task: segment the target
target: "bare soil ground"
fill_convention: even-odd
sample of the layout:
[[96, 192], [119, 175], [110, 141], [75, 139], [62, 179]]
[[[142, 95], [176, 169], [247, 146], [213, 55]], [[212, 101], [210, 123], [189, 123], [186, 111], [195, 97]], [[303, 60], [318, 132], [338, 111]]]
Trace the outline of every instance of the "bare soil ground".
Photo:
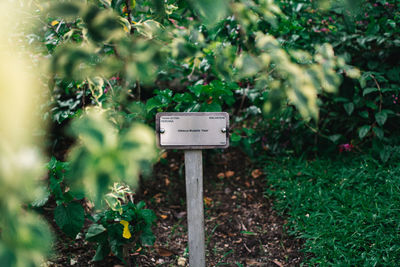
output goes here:
[[[284, 231], [285, 219], [279, 216], [273, 209], [273, 200], [265, 197], [263, 193], [267, 185], [267, 175], [262, 172], [262, 166], [254, 166], [246, 155], [236, 149], [229, 149], [222, 152], [214, 151], [203, 151], [205, 220], [206, 236], [206, 262], [208, 266], [299, 266], [304, 256], [300, 251], [303, 241], [288, 236]], [[164, 158], [155, 167], [152, 177], [142, 180], [140, 189], [136, 196], [137, 200], [145, 200], [148, 208], [152, 209], [156, 212], [158, 219], [157, 223], [153, 228], [156, 239], [154, 246], [145, 248], [139, 252], [132, 252], [130, 266], [188, 266], [187, 233], [184, 169], [184, 159], [183, 152], [168, 152], [163, 155]], [[47, 266], [122, 266], [123, 263], [111, 255], [101, 262], [94, 263], [90, 261], [96, 251], [94, 245], [86, 242], [82, 235], [76, 240], [72, 240], [61, 233], [53, 222], [52, 224], [59, 238], [55, 247], [56, 255], [48, 262]]]

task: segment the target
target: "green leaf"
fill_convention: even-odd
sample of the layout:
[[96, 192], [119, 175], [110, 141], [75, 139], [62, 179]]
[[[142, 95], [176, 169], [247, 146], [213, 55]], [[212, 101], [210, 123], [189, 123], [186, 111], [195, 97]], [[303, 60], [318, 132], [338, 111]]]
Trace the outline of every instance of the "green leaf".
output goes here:
[[59, 3], [53, 5], [50, 10], [53, 16], [71, 17], [75, 17], [79, 15], [81, 11], [82, 5], [76, 2], [75, 3], [71, 2], [57, 2]]
[[108, 243], [110, 243], [110, 247], [112, 252], [120, 259], [122, 260], [123, 258], [123, 246], [121, 242], [117, 239], [113, 239]]
[[368, 111], [361, 111], [363, 112], [359, 112], [359, 115], [363, 118], [368, 119], [369, 115]]
[[153, 210], [148, 209], [144, 209], [139, 211], [139, 214], [143, 219], [147, 225], [152, 225], [154, 221], [155, 222], [157, 218]]
[[145, 227], [140, 237], [140, 242], [141, 240], [142, 245], [149, 245], [149, 246], [153, 245], [155, 241], [155, 237], [150, 227]]
[[380, 126], [383, 126], [385, 123], [387, 119], [387, 113], [385, 112], [379, 112], [375, 114], [375, 118], [377, 122]]
[[49, 191], [45, 191], [43, 195], [33, 201], [31, 204], [33, 207], [40, 207], [44, 206], [47, 202], [50, 196], [50, 192]]
[[208, 104], [206, 103], [202, 104], [201, 109], [201, 111], [206, 112], [221, 112], [222, 110], [222, 109], [221, 105], [215, 102], [210, 103], [212, 104]]
[[373, 87], [368, 87], [370, 88], [365, 88], [363, 91], [363, 96], [364, 96], [373, 92], [377, 92], [378, 90], [377, 88]]
[[212, 0], [200, 0], [202, 1], [194, 0], [190, 0], [191, 4], [193, 5], [205, 24], [211, 25], [223, 19], [226, 14], [227, 14], [229, 1], [225, 0], [220, 0], [216, 1]]
[[386, 146], [381, 150], [379, 155], [381, 159], [383, 162], [387, 162], [391, 156], [392, 152], [391, 148], [390, 146]]
[[48, 171], [49, 170], [55, 170], [57, 165], [57, 160], [53, 155], [51, 159], [47, 164]]
[[191, 86], [188, 88], [190, 92], [191, 91], [196, 97], [199, 97], [202, 92], [203, 92], [203, 88], [204, 86], [200, 84], [196, 84], [198, 85]]
[[146, 108], [147, 112], [149, 112], [156, 108], [160, 107], [161, 103], [162, 104], [160, 100], [156, 97], [152, 97], [154, 98], [150, 98], [146, 103]]
[[342, 136], [341, 134], [337, 134], [329, 136], [329, 141], [330, 139], [333, 143], [337, 143], [338, 141]]
[[106, 228], [104, 228], [104, 226], [100, 224], [92, 224], [89, 228], [86, 234], [85, 239], [90, 242], [99, 242], [103, 240], [107, 236], [103, 235], [106, 233]]
[[140, 201], [140, 202], [136, 204], [136, 209], [143, 209], [145, 206], [146, 205], [144, 201]]
[[344, 103], [344, 108], [346, 112], [349, 116], [353, 113], [354, 109], [354, 104], [352, 103], [346, 103], [345, 105]]
[[95, 255], [92, 259], [92, 261], [100, 261], [104, 259], [110, 252], [110, 247], [108, 243], [109, 242], [103, 242], [105, 243], [100, 243], [96, 250], [96, 254]]
[[64, 205], [58, 205], [54, 211], [54, 217], [56, 224], [60, 227], [63, 232], [72, 238], [75, 238], [76, 236], [82, 228], [84, 223], [84, 210], [80, 203], [75, 202], [71, 202]]
[[373, 130], [376, 135], [379, 139], [383, 139], [384, 135], [384, 131], [380, 128], [378, 127], [374, 127]]
[[365, 125], [358, 129], [359, 138], [362, 139], [365, 137], [371, 128], [371, 126], [367, 125]]
[[231, 141], [233, 142], [237, 142], [241, 140], [241, 136], [235, 133], [232, 133], [231, 137]]
[[242, 234], [247, 235], [257, 235], [257, 233], [249, 231], [241, 231]]

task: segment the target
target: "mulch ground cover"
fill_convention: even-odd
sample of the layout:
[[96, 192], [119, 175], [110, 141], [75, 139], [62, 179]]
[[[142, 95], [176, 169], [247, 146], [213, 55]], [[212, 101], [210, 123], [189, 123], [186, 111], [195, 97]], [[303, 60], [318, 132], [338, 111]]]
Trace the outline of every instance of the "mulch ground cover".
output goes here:
[[[284, 231], [285, 219], [279, 216], [273, 209], [273, 200], [265, 198], [263, 192], [267, 185], [266, 180], [266, 175], [262, 173], [260, 166], [254, 166], [246, 155], [236, 149], [232, 148], [222, 152], [214, 151], [203, 151], [204, 185], [206, 260], [206, 266], [299, 266], [304, 256], [300, 251], [302, 246], [302, 241], [288, 236]], [[163, 154], [163, 159], [155, 166], [152, 177], [142, 180], [140, 188], [136, 196], [137, 201], [144, 200], [149, 208], [154, 210], [158, 218], [157, 222], [153, 229], [156, 239], [154, 246], [145, 248], [139, 252], [132, 252], [130, 266], [188, 266], [186, 203], [184, 171], [184, 157], [183, 152], [174, 152], [168, 151]], [[71, 240], [60, 232], [54, 222], [49, 219], [57, 236], [54, 257], [47, 262], [47, 266], [123, 266], [122, 262], [115, 257], [111, 255], [101, 262], [89, 262], [95, 253], [95, 245], [84, 240], [84, 234], [79, 234], [76, 240]]]

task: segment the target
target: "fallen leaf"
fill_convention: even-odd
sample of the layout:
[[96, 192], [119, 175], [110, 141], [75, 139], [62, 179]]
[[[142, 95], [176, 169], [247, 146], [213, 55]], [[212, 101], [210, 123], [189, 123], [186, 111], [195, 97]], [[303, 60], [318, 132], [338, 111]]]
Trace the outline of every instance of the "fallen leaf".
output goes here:
[[170, 166], [171, 170], [174, 171], [178, 170], [179, 168], [179, 166], [177, 164], [173, 163], [171, 163]]
[[249, 182], [247, 180], [245, 183], [246, 187], [250, 187], [251, 186]]
[[154, 198], [156, 203], [160, 203], [161, 201], [162, 193], [159, 193], [153, 196], [153, 198]]
[[281, 267], [285, 266], [277, 260], [275, 259], [274, 258], [273, 263], [274, 263], [280, 267]]
[[168, 186], [169, 186], [170, 182], [170, 181], [167, 176], [165, 179], [165, 185]]
[[251, 195], [247, 195], [247, 199], [250, 201], [254, 200], [254, 197]]
[[167, 215], [161, 214], [160, 217], [165, 220], [166, 219], [169, 217]]
[[262, 170], [256, 169], [252, 171], [251, 174], [254, 179], [256, 179], [260, 177], [263, 173], [260, 171]]
[[239, 240], [233, 241], [233, 242], [237, 244], [242, 242], [242, 238], [237, 239]]
[[174, 216], [179, 219], [180, 219], [184, 217], [184, 215], [185, 217], [187, 213], [185, 212], [187, 211], [182, 211], [178, 213]]
[[225, 178], [225, 174], [221, 172], [222, 173], [218, 173], [217, 176], [220, 180], [221, 179]]
[[179, 265], [177, 266], [186, 266], [186, 260], [187, 262], [186, 258], [183, 257], [179, 257], [178, 260], [177, 264]]
[[261, 266], [261, 263], [257, 262], [256, 260], [250, 259], [248, 260], [246, 260], [246, 265], [251, 266]]
[[211, 198], [207, 197], [206, 198], [205, 196], [204, 201], [207, 206], [211, 206], [213, 200]]
[[230, 177], [234, 176], [235, 172], [233, 171], [228, 171], [226, 172], [225, 173], [225, 177], [228, 178], [232, 178]]
[[159, 247], [158, 246], [157, 251], [160, 256], [167, 257], [174, 255], [174, 252], [165, 248], [161, 247]]
[[167, 151], [166, 153], [165, 151], [164, 154], [163, 152], [161, 156], [159, 156], [163, 159], [166, 159], [168, 155]]

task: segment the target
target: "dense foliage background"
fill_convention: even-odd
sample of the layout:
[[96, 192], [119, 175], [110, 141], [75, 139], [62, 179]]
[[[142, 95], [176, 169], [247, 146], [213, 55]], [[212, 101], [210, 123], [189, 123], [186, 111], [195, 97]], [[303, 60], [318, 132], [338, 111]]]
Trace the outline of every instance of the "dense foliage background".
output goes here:
[[[33, 217], [33, 211], [52, 201], [56, 202], [54, 217], [57, 224], [67, 235], [74, 237], [82, 230], [85, 216], [93, 223], [85, 235], [87, 240], [99, 244], [94, 260], [100, 260], [111, 251], [121, 259], [125, 259], [127, 250], [155, 242], [150, 228], [155, 219], [154, 213], [130, 198], [140, 176], [149, 175], [152, 164], [160, 159], [154, 140], [153, 128], [155, 113], [163, 111], [228, 111], [231, 116], [231, 142], [255, 160], [259, 155], [278, 156], [287, 155], [311, 158], [322, 156], [336, 157], [345, 154], [370, 154], [376, 164], [391, 164], [399, 159], [399, 153], [400, 41], [400, 9], [397, 0], [320, 1], [260, 0], [244, 1], [117, 0], [49, 1], [32, 0], [27, 3], [2, 3], [0, 7], [7, 25], [1, 28], [1, 95], [1, 185], [4, 194], [0, 194], [0, 260], [10, 266], [39, 265], [49, 246], [34, 240], [51, 240], [46, 227]], [[95, 207], [91, 213], [86, 212], [82, 204], [88, 202]], [[25, 73], [39, 70], [31, 79], [25, 81]], [[37, 182], [47, 170], [48, 174], [40, 186]], [[27, 17], [25, 22], [15, 22], [15, 17]], [[49, 158], [45, 168], [38, 158]]]

